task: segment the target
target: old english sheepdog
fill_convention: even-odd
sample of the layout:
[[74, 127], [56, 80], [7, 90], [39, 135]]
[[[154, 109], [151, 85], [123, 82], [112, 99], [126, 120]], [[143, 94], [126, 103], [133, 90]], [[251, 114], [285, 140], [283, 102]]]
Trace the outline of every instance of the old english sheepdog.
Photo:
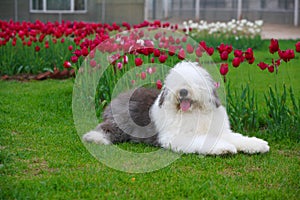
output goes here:
[[208, 72], [197, 64], [185, 61], [179, 63], [171, 69], [164, 82], [164, 85], [161, 91], [142, 87], [128, 92], [122, 93], [109, 104], [103, 114], [103, 122], [98, 125], [95, 129], [83, 135], [83, 140], [87, 142], [91, 142], [103, 145], [107, 145], [124, 142], [141, 142], [162, 147], [176, 152], [189, 153], [196, 153], [206, 155], [236, 154], [238, 152], [242, 152], [250, 154], [257, 153], [265, 153], [269, 151], [269, 147], [267, 142], [259, 138], [244, 136], [231, 130], [226, 110], [221, 104], [216, 92], [214, 81]]

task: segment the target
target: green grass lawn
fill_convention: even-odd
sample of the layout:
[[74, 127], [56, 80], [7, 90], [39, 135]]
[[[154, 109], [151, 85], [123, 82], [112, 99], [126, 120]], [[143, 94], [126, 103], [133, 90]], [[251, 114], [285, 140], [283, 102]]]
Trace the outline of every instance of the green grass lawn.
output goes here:
[[[248, 155], [242, 154], [218, 157], [210, 156], [205, 157], [193, 154], [183, 156], [165, 168], [151, 173], [133, 174], [117, 171], [106, 166], [95, 159], [85, 148], [76, 132], [72, 116], [72, 94], [73, 80], [56, 81], [50, 80], [40, 82], [18, 82], [12, 81], [6, 82], [0, 81], [0, 199], [127, 199], [131, 198], [140, 199], [298, 199], [300, 195], [300, 147], [299, 143], [288, 139], [279, 141], [274, 139], [271, 134], [262, 136], [270, 143], [271, 151], [264, 155]], [[148, 147], [142, 145], [124, 144], [122, 148], [141, 150]], [[260, 132], [254, 134], [260, 137]]]

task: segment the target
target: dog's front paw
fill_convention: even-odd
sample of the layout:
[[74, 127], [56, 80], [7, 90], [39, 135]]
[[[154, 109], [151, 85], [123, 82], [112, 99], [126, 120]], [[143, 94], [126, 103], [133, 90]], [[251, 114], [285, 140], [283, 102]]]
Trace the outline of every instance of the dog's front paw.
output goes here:
[[82, 139], [86, 142], [88, 142], [92, 143], [108, 145], [111, 144], [110, 140], [108, 139], [104, 133], [96, 131], [91, 131], [83, 135]]
[[244, 152], [245, 153], [251, 154], [260, 153], [264, 153], [268, 152], [270, 148], [267, 142], [261, 139], [254, 137], [250, 137], [252, 138], [248, 138], [246, 142], [242, 143], [244, 144], [237, 150]]
[[211, 155], [219, 155], [232, 154], [236, 154], [237, 152], [237, 150], [235, 146], [230, 144], [216, 144], [211, 150], [208, 154]]

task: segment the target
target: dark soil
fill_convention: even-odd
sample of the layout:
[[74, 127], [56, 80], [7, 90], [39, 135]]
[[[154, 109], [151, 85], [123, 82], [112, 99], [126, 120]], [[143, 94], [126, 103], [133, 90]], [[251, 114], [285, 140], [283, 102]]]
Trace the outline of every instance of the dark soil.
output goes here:
[[1, 76], [1, 80], [16, 80], [21, 81], [38, 80], [53, 79], [64, 79], [72, 77], [76, 76], [75, 75], [75, 71], [74, 69], [68, 70], [67, 69], [60, 71], [58, 69], [54, 69], [54, 73], [49, 71], [38, 74], [19, 74], [8, 76], [10, 75], [5, 75]]

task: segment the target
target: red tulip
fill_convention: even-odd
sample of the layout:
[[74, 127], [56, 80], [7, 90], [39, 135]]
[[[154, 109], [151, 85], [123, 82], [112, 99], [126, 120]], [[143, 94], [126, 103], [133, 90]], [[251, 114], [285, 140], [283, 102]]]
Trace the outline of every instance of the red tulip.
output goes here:
[[248, 61], [249, 60], [253, 59], [254, 56], [252, 48], [248, 48], [245, 53], [245, 57]]
[[225, 45], [222, 43], [217, 47], [217, 51], [218, 50], [220, 54], [225, 51], [226, 51]]
[[40, 47], [38, 46], [36, 46], [35, 49], [36, 52], [39, 52], [40, 51]]
[[194, 48], [191, 44], [187, 44], [186, 49], [189, 54], [192, 54], [194, 52]]
[[32, 41], [30, 40], [28, 42], [27, 40], [27, 45], [29, 48], [32, 44]]
[[165, 63], [165, 62], [168, 57], [165, 55], [163, 54], [159, 56], [159, 62], [161, 63]]
[[273, 62], [276, 66], [280, 66], [281, 62], [281, 59], [280, 58], [275, 61], [275, 64], [272, 59], [272, 64]]
[[12, 41], [12, 46], [16, 46], [16, 39], [15, 37]]
[[239, 66], [241, 62], [240, 58], [236, 57], [235, 57], [232, 62], [233, 67], [238, 67]]
[[220, 69], [220, 71], [221, 75], [225, 76], [228, 72], [228, 64], [226, 63], [222, 63]]
[[72, 65], [71, 64], [69, 61], [65, 61], [63, 65], [65, 69], [66, 68], [71, 68]]
[[123, 68], [123, 64], [120, 62], [117, 63], [117, 68], [121, 70]]
[[46, 35], [45, 34], [41, 34], [39, 38], [39, 42], [42, 42], [44, 39]]
[[197, 57], [201, 57], [202, 55], [202, 47], [199, 46], [196, 50], [195, 53], [197, 56]]
[[171, 44], [174, 44], [175, 42], [175, 40], [173, 36], [169, 36], [169, 38], [168, 39]]
[[143, 64], [143, 60], [140, 58], [135, 58], [135, 65], [137, 66], [141, 66]]
[[130, 30], [130, 24], [126, 22], [124, 22], [123, 21], [122, 26], [126, 27], [127, 30]]
[[162, 84], [161, 80], [157, 80], [156, 85], [157, 89], [161, 90], [160, 89], [162, 88]]
[[93, 51], [90, 51], [89, 56], [90, 59], [93, 59], [95, 56], [95, 50], [91, 50]]
[[76, 63], [78, 62], [78, 57], [74, 55], [75, 56], [71, 56], [71, 62]]
[[87, 56], [89, 53], [88, 48], [84, 47], [81, 51], [81, 52], [83, 56]]
[[158, 49], [154, 49], [153, 53], [154, 57], [159, 57], [160, 55], [160, 50]]
[[45, 47], [46, 49], [49, 48], [49, 42], [47, 40], [45, 43]]
[[73, 50], [73, 46], [71, 44], [69, 47], [68, 45], [68, 50], [71, 51]]
[[18, 33], [18, 34], [20, 38], [24, 37], [25, 33], [23, 30], [20, 30]]
[[232, 50], [232, 45], [227, 45], [226, 43], [226, 45], [223, 43], [222, 43], [217, 47], [217, 51], [218, 50], [220, 54], [226, 51], [228, 52], [229, 55], [231, 53], [233, 49]]
[[98, 63], [94, 60], [90, 60], [90, 65], [91, 67], [95, 67], [97, 64]]
[[268, 71], [271, 73], [275, 72], [274, 71], [274, 66], [272, 65], [270, 66], [268, 66]]
[[290, 61], [291, 59], [295, 58], [294, 50], [290, 49], [288, 49], [284, 51], [278, 50], [278, 55], [279, 53], [280, 58], [286, 62]]
[[178, 53], [178, 58], [181, 60], [185, 59], [185, 55], [186, 57], [184, 49], [180, 49]]
[[223, 51], [220, 55], [220, 58], [223, 60], [227, 60], [228, 58], [228, 52], [227, 51]]
[[162, 33], [156, 33], [154, 37], [157, 41], [162, 35]]
[[270, 42], [269, 49], [270, 53], [274, 54], [276, 52], [279, 50], [279, 44], [277, 39], [271, 39]]
[[176, 47], [174, 46], [170, 46], [168, 50], [168, 54], [171, 56], [175, 55], [176, 51]]
[[200, 40], [199, 45], [203, 47], [202, 48], [206, 50], [208, 48], [205, 41], [201, 41]]
[[146, 79], [146, 72], [141, 72], [141, 76], [140, 74], [142, 80]]
[[124, 64], [128, 64], [128, 57], [129, 56], [125, 55], [123, 57], [123, 62]]
[[259, 62], [261, 63], [257, 64], [260, 68], [262, 70], [264, 70], [269, 67], [269, 65], [263, 62]]
[[206, 50], [208, 54], [208, 55], [212, 56], [214, 52], [214, 48], [212, 47], [207, 48]]
[[300, 53], [300, 41], [295, 44], [296, 48], [296, 52]]
[[80, 57], [82, 54], [81, 50], [77, 49], [72, 53], [74, 54], [78, 57]]
[[252, 57], [252, 58], [248, 60], [248, 62], [249, 64], [253, 64], [255, 60], [255, 57]]
[[234, 51], [234, 56], [236, 57], [240, 57], [238, 58], [243, 57], [243, 51], [242, 50], [238, 50], [238, 49]]

